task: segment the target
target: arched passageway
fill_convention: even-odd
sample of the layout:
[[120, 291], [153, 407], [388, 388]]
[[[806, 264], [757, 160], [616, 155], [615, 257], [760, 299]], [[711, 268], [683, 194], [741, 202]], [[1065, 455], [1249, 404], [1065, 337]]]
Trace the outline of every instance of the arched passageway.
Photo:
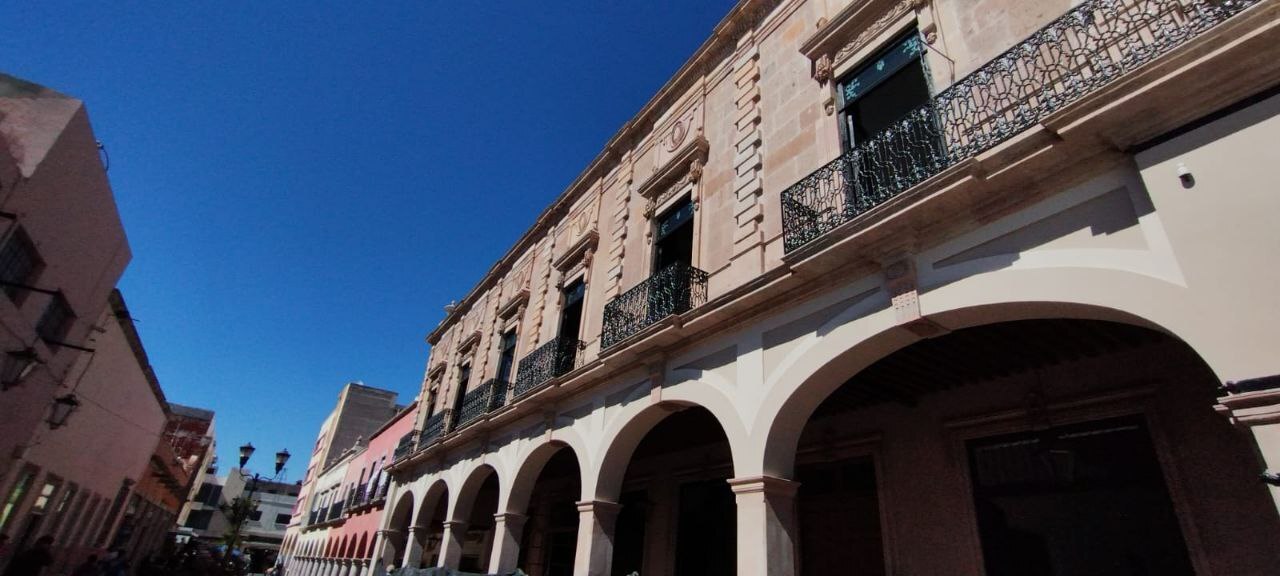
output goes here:
[[444, 524], [447, 517], [449, 490], [443, 481], [437, 481], [427, 490], [412, 526], [408, 529], [411, 540], [411, 545], [404, 555], [402, 562], [398, 565], [411, 568], [424, 568], [438, 566], [444, 533]]
[[531, 491], [527, 496], [520, 494], [513, 496], [513, 500], [522, 498], [524, 503], [513, 501], [509, 509], [522, 516], [523, 526], [517, 565], [530, 576], [573, 576], [579, 520], [576, 504], [581, 495], [581, 475], [578, 461], [572, 449], [560, 444], [544, 447], [551, 455], [535, 454], [533, 458], [546, 458], [531, 487]]
[[406, 491], [400, 495], [390, 513], [389, 521], [387, 525], [389, 529], [385, 534], [386, 542], [384, 556], [381, 560], [384, 568], [392, 566], [400, 566], [405, 553], [413, 518], [414, 496], [412, 492]]
[[[494, 541], [495, 515], [497, 511], [499, 492], [498, 475], [490, 466], [483, 466], [464, 485], [459, 494], [459, 501], [448, 530], [453, 533], [445, 537], [460, 540], [457, 561], [446, 557], [443, 565], [457, 568], [464, 572], [487, 573]], [[449, 543], [445, 542], [446, 554], [450, 553]]]
[[676, 409], [646, 432], [629, 459], [617, 501], [620, 506], [614, 527], [611, 573], [619, 576], [633, 573], [682, 576], [727, 576], [736, 574], [736, 518], [735, 497], [727, 481], [733, 474], [733, 463], [728, 439], [716, 418], [703, 407], [667, 407]]
[[[1217, 381], [1199, 357], [1180, 340], [1151, 329], [1100, 320], [1045, 319], [1002, 322], [965, 328], [907, 345], [851, 375], [810, 414], [794, 452], [795, 520], [788, 529], [796, 548], [798, 573], [808, 575], [841, 573], [856, 565], [859, 574], [932, 573], [984, 573], [990, 576], [1174, 574], [1217, 572], [1239, 561], [1259, 567], [1275, 562], [1275, 547], [1239, 545], [1239, 530], [1274, 534], [1279, 527], [1265, 490], [1258, 484], [1248, 441], [1212, 411]], [[1214, 494], [1233, 494], [1229, 502]]]

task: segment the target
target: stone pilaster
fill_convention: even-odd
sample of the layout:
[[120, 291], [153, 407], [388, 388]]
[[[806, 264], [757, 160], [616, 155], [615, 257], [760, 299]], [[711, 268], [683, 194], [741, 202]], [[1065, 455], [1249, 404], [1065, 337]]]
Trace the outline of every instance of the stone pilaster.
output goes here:
[[518, 562], [523, 528], [528, 518], [524, 515], [513, 513], [495, 514], [494, 542], [489, 565], [488, 572], [503, 574], [514, 571]]
[[618, 513], [621, 508], [619, 504], [601, 501], [583, 501], [577, 503], [580, 519], [574, 569], [574, 576], [610, 576], [612, 563], [614, 530]]
[[607, 224], [607, 231], [609, 235], [608, 252], [608, 271], [606, 275], [605, 302], [622, 293], [622, 278], [630, 213], [631, 208], [630, 204], [634, 174], [632, 153], [630, 151], [623, 157], [615, 183], [613, 210]]
[[442, 524], [444, 528], [442, 539], [438, 567], [457, 568], [462, 557], [463, 541], [467, 528], [467, 523], [462, 521], [447, 521]]
[[728, 481], [736, 497], [737, 509], [737, 571], [738, 575], [761, 576], [795, 576], [798, 572], [798, 533], [794, 500], [799, 484], [792, 481], [766, 476], [731, 479]]
[[425, 540], [427, 532], [427, 527], [419, 526], [414, 526], [409, 529], [409, 533], [405, 541], [405, 552], [400, 562], [400, 566], [417, 568], [420, 564], [423, 551], [423, 541]]
[[746, 266], [751, 275], [762, 273], [763, 255], [752, 258], [742, 258], [752, 251], [762, 249], [763, 237], [761, 226], [764, 214], [761, 198], [763, 191], [762, 171], [759, 50], [756, 44], [754, 31], [748, 30], [739, 39], [733, 62], [732, 75], [736, 107], [733, 166], [734, 212], [735, 223], [733, 255], [735, 265]]

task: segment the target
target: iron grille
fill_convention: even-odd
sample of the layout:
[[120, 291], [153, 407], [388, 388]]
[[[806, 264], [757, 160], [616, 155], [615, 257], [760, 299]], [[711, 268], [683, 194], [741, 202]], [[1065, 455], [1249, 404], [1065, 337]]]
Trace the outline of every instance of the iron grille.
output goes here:
[[474, 390], [467, 392], [464, 397], [460, 413], [454, 429], [460, 429], [482, 416], [502, 406], [505, 402], [509, 385], [506, 381], [494, 378], [487, 381]]
[[683, 313], [706, 302], [708, 273], [678, 261], [654, 274], [633, 288], [613, 299], [605, 305], [602, 339], [602, 348], [608, 348], [669, 316]]
[[399, 460], [409, 455], [413, 450], [414, 446], [413, 439], [415, 433], [411, 432], [404, 435], [399, 441], [393, 456], [393, 460]]
[[450, 419], [451, 410], [446, 409], [427, 418], [419, 437], [418, 445], [420, 449], [425, 449], [437, 440], [444, 433], [446, 426]]
[[550, 341], [536, 349], [520, 360], [517, 380], [512, 392], [513, 399], [530, 391], [553, 378], [567, 373], [581, 365], [585, 344], [578, 339], [558, 338]]
[[976, 70], [877, 135], [850, 150], [785, 190], [781, 198], [785, 252], [790, 252], [944, 170], [1004, 142], [1061, 109], [1205, 32], [1260, 0], [1087, 0]]

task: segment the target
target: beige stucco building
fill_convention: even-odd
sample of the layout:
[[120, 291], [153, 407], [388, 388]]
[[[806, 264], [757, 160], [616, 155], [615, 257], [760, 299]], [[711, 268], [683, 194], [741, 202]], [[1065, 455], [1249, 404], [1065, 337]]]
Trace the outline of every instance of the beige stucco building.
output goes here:
[[1262, 0], [741, 0], [700, 48], [432, 332], [416, 430], [401, 443], [372, 571], [438, 564], [475, 571], [555, 574], [895, 574], [1264, 574], [1280, 566], [1280, 493], [1258, 479], [1265, 468], [1280, 468], [1280, 277], [1272, 169], [1280, 163], [1280, 1]]

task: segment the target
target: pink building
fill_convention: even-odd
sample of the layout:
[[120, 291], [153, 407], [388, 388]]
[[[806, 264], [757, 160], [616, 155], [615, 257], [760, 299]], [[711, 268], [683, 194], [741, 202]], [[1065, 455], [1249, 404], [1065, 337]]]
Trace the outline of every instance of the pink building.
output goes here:
[[373, 434], [366, 445], [358, 445], [351, 450], [355, 453], [345, 462], [345, 475], [341, 485], [342, 502], [339, 515], [322, 523], [328, 528], [317, 535], [315, 530], [303, 530], [287, 538], [282, 549], [291, 573], [300, 573], [303, 568], [316, 569], [323, 567], [343, 570], [343, 574], [364, 574], [372, 560], [373, 546], [382, 519], [390, 478], [384, 468], [394, 459], [396, 449], [401, 439], [412, 432], [417, 406], [416, 401], [402, 410]]

